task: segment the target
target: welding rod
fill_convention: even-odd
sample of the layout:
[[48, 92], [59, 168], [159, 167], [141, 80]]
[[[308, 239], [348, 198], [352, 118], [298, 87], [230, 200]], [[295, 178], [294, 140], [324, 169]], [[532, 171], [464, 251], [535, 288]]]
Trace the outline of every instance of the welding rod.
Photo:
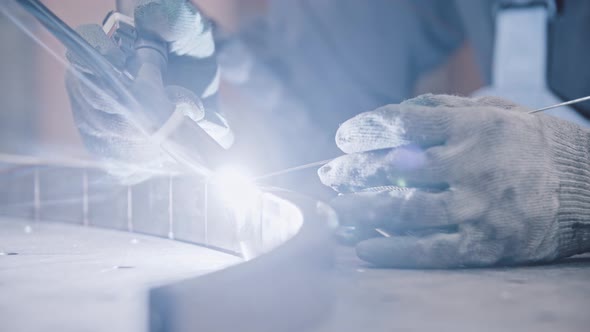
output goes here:
[[[309, 163], [285, 169], [267, 174], [255, 178], [255, 181], [263, 180], [269, 178], [274, 177], [301, 170], [306, 169], [317, 166], [322, 166], [337, 158], [338, 157]], [[529, 114], [533, 114], [556, 108], [563, 106], [571, 105], [590, 100], [590, 96], [586, 96], [580, 98], [545, 107], [534, 110], [528, 112]]]
[[336, 158], [330, 158], [332, 159], [321, 160], [323, 161], [318, 161], [306, 164], [293, 167], [274, 172], [263, 175], [255, 178], [254, 180], [257, 181], [285, 174], [296, 171], [310, 168], [316, 166], [322, 166], [335, 159]]
[[557, 104], [538, 109], [529, 112], [529, 114], [532, 114], [556, 108], [558, 107], [571, 105], [590, 100], [590, 96], [585, 96], [587, 97], [583, 97], [576, 99]]

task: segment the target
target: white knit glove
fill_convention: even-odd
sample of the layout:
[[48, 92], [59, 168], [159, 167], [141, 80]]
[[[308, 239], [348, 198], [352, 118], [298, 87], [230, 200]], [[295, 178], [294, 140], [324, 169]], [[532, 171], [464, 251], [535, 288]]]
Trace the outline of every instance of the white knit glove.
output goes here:
[[432, 268], [523, 264], [550, 261], [590, 250], [590, 132], [571, 123], [541, 114], [528, 114], [526, 109], [497, 98], [472, 99], [450, 96], [424, 95], [397, 105], [390, 105], [357, 116], [342, 124], [336, 135], [336, 143], [347, 155], [338, 158], [318, 170], [323, 183], [342, 193], [333, 203], [343, 223], [366, 229], [380, 228], [391, 233], [392, 237], [371, 238], [356, 244], [359, 257], [378, 266]]

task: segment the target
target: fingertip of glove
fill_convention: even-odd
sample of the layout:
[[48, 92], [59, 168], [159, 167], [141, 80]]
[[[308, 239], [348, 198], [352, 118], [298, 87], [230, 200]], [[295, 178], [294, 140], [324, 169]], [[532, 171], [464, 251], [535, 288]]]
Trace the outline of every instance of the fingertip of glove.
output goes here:
[[320, 180], [324, 185], [329, 186], [330, 186], [329, 177], [330, 171], [332, 170], [332, 166], [328, 163], [321, 167], [317, 170], [317, 174]]
[[372, 130], [380, 126], [381, 121], [371, 112], [365, 112], [351, 118], [340, 125], [335, 136], [335, 142], [338, 148], [345, 153], [353, 153], [365, 151], [367, 143], [371, 142]]
[[385, 238], [374, 238], [359, 242], [356, 246], [355, 249], [357, 256], [364, 261], [373, 264], [377, 266], [385, 266], [389, 264], [386, 260], [386, 253], [387, 249], [384, 243], [389, 239]]
[[331, 188], [335, 191], [341, 193], [349, 191], [352, 184], [350, 184], [348, 180], [352, 180], [353, 179], [348, 179], [346, 175], [342, 173], [343, 164], [347, 164], [341, 160], [337, 159], [321, 167], [317, 172], [319, 178], [322, 183], [326, 186]]
[[341, 124], [336, 133], [335, 138], [336, 144], [339, 149], [346, 153], [355, 153], [397, 147], [408, 143], [405, 138], [405, 131], [402, 116], [396, 116], [401, 114], [401, 110], [400, 105], [392, 105], [382, 107], [370, 112], [362, 113]]
[[353, 149], [349, 146], [349, 141], [350, 131], [349, 127], [351, 126], [350, 122], [352, 119], [348, 120], [348, 121], [341, 124], [338, 129], [335, 136], [335, 142], [337, 147], [342, 151], [346, 153], [352, 153]]

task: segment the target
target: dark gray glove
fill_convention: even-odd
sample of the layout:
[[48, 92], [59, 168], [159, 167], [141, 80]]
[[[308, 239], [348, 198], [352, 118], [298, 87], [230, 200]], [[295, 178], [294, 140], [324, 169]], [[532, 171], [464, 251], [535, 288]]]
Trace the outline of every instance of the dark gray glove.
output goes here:
[[[146, 128], [139, 128], [130, 116], [135, 112], [141, 112], [149, 121], [148, 126], [156, 129], [163, 125], [172, 114], [175, 102], [200, 103], [199, 97], [207, 113], [215, 113], [218, 82], [218, 72], [217, 63], [214, 55], [215, 47], [210, 23], [186, 0], [143, 0], [137, 2], [135, 10], [135, 24], [138, 35], [162, 40], [168, 43], [168, 65], [162, 81], [146, 82], [130, 82], [129, 89], [141, 104], [141, 110], [129, 110], [130, 105], [122, 104], [114, 98], [114, 93], [84, 63], [85, 59], [78, 59], [69, 52], [68, 57], [73, 66], [66, 78], [67, 88], [70, 98], [76, 123], [88, 149], [96, 155], [114, 165], [110, 170], [128, 182], [137, 182], [162, 169], [169, 169], [175, 163], [146, 133]], [[85, 25], [78, 28], [78, 32], [93, 46], [109, 59], [119, 70], [132, 72], [131, 63], [132, 54], [125, 52], [106, 36], [101, 27], [97, 25]], [[196, 148], [199, 142], [194, 142]]]
[[366, 229], [380, 228], [395, 235], [391, 237], [371, 238], [356, 244], [359, 257], [378, 266], [432, 268], [523, 264], [550, 261], [590, 250], [590, 133], [574, 124], [541, 114], [528, 114], [526, 109], [497, 98], [472, 99], [450, 96], [425, 95], [397, 105], [390, 105], [357, 116], [342, 124], [336, 135], [336, 143], [347, 155], [338, 158], [321, 168], [318, 173], [323, 183], [342, 193], [333, 203], [343, 223]]

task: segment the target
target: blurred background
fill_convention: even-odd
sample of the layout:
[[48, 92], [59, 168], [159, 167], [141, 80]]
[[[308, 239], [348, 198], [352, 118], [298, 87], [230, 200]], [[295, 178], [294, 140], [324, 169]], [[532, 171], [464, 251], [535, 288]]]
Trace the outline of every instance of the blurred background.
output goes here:
[[[0, 71], [2, 75], [0, 81], [0, 152], [38, 155], [57, 154], [79, 157], [85, 156], [85, 152], [72, 119], [70, 107], [64, 84], [64, 65], [20, 29], [8, 18], [0, 14], [0, 42], [3, 46], [0, 50]], [[448, 62], [421, 78], [415, 88], [415, 94], [426, 92], [441, 92], [463, 94], [468, 94], [483, 85], [475, 66], [471, 48], [467, 43], [450, 58]], [[252, 20], [264, 14], [270, 0], [196, 0], [198, 6], [209, 16], [213, 18], [219, 27], [227, 33], [233, 33]], [[81, 1], [77, 0], [47, 0], [43, 2], [72, 27], [87, 23], [101, 23], [107, 12], [118, 7], [124, 12], [128, 6], [124, 1], [105, 0]], [[23, 13], [26, 24], [41, 41], [62, 58], [66, 51], [50, 34]], [[221, 94], [225, 104], [232, 104], [232, 99], [239, 100], [239, 94], [226, 84], [222, 84]]]

